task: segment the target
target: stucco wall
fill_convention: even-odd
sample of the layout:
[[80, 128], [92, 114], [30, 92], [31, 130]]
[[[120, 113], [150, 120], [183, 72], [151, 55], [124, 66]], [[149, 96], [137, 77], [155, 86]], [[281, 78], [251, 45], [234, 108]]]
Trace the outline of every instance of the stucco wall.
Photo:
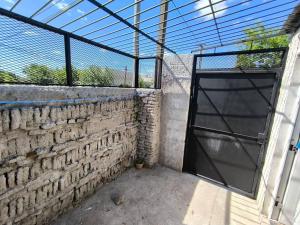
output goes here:
[[187, 121], [188, 115], [190, 95], [191, 77], [192, 71], [193, 55], [165, 55], [164, 60], [162, 74], [162, 92], [161, 115], [161, 133], [160, 156], [160, 163], [168, 167], [181, 171], [183, 164], [183, 159], [185, 143]]
[[299, 30], [292, 38], [289, 47], [289, 51], [283, 75], [275, 113], [272, 126], [263, 169], [257, 200], [262, 213], [270, 217], [274, 204], [286, 156], [289, 147], [292, 134], [299, 106], [300, 92], [300, 60], [298, 56], [300, 44], [299, 39]]
[[113, 89], [99, 88], [39, 87], [33, 86], [0, 86], [0, 198], [0, 224], [42, 224], [53, 218], [75, 204], [103, 184], [113, 179], [128, 167], [132, 165], [137, 155], [142, 156], [149, 167], [158, 162], [159, 149], [157, 145], [159, 136], [159, 124], [160, 90], [143, 90], [112, 88]]

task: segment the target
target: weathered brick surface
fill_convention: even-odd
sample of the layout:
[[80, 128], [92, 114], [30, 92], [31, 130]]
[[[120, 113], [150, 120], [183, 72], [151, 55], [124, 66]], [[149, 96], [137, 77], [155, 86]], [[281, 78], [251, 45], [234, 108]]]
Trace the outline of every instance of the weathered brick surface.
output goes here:
[[138, 136], [138, 148], [137, 157], [144, 159], [146, 166], [150, 167], [158, 163], [159, 155], [160, 128], [160, 116], [161, 94], [161, 90], [138, 90], [138, 119], [139, 123]]
[[45, 223], [95, 190], [95, 187], [113, 179], [131, 164], [136, 157], [138, 124], [137, 115], [138, 109], [135, 96], [128, 96], [124, 97], [105, 98], [95, 101], [80, 101], [76, 104], [59, 104], [16, 106], [0, 110], [0, 224], [41, 224]]

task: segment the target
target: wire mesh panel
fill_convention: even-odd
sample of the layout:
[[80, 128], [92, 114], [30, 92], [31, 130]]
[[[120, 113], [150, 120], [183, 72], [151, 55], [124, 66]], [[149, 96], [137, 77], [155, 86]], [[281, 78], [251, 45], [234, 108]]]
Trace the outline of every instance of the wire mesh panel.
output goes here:
[[64, 36], [45, 30], [27, 24], [4, 16], [0, 16], [1, 31], [0, 34], [0, 83], [31, 83], [44, 85], [53, 84], [57, 84], [62, 85], [66, 84], [65, 58], [64, 53]]
[[154, 88], [155, 71], [156, 59], [154, 58], [150, 58], [152, 59], [140, 59], [139, 62], [139, 87], [142, 88]]
[[88, 44], [71, 38], [71, 56], [72, 66], [73, 84], [78, 85], [112, 86], [129, 87], [133, 87], [134, 84], [133, 59], [98, 47], [93, 45]]
[[278, 68], [282, 66], [283, 57], [285, 52], [284, 50], [274, 50], [270, 49], [270, 50], [264, 52], [254, 51], [236, 53], [216, 54], [200, 55], [197, 59], [197, 69], [206, 71], [227, 70], [261, 70], [274, 68]]

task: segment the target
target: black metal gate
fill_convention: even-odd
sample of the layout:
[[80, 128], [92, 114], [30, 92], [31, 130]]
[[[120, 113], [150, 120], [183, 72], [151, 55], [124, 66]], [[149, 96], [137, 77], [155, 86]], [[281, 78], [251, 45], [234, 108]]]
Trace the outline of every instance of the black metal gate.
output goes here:
[[183, 170], [190, 173], [209, 179], [250, 196], [254, 197], [260, 176], [259, 172], [264, 158], [264, 149], [268, 135], [268, 130], [272, 115], [283, 58], [285, 54], [285, 49], [262, 50], [195, 55], [194, 60], [189, 118], [187, 133]]

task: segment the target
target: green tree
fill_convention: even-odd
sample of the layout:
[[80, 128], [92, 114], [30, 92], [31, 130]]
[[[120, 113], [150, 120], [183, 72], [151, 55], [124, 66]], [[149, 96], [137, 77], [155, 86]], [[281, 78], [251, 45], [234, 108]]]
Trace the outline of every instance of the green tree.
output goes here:
[[46, 85], [44, 84], [66, 84], [66, 72], [65, 68], [60, 68], [52, 69], [48, 67], [45, 65], [32, 64], [30, 65], [25, 67], [23, 70], [27, 77], [27, 80], [29, 80], [34, 83]]
[[[91, 66], [85, 69], [78, 69], [74, 67], [72, 69], [72, 75], [73, 83], [79, 85], [91, 85], [110, 86], [113, 84], [114, 78], [114, 73], [112, 69], [95, 66]], [[27, 75], [26, 79], [34, 83], [45, 85], [46, 84], [66, 84], [66, 68], [57, 68], [53, 69], [48, 67], [45, 65], [32, 64], [25, 67], [22, 71]]]
[[149, 81], [145, 81], [141, 76], [139, 79], [139, 87], [142, 88], [152, 88], [150, 87], [154, 84], [153, 83]]
[[20, 78], [16, 75], [13, 73], [1, 70], [0, 71], [0, 83], [15, 82], [20, 82]]
[[95, 85], [106, 86], [110, 86], [113, 84], [114, 78], [114, 74], [113, 70], [106, 67], [107, 68], [103, 68], [93, 65], [91, 66], [90, 66], [86, 69], [78, 70], [78, 79], [77, 84], [84, 85]]
[[[271, 37], [267, 37], [276, 33], [275, 29], [267, 29], [263, 24], [259, 23], [255, 27], [244, 30], [244, 34], [246, 35], [246, 39], [254, 40], [252, 41], [246, 42], [241, 45], [242, 49], [249, 50], [266, 49], [283, 47], [287, 47], [289, 42], [287, 35], [283, 35]], [[238, 56], [237, 60], [236, 67], [241, 68], [255, 68], [259, 67], [264, 68], [269, 68], [273, 66], [278, 65], [281, 61], [281, 52], [269, 52], [271, 53], [259, 54], [243, 54]]]

